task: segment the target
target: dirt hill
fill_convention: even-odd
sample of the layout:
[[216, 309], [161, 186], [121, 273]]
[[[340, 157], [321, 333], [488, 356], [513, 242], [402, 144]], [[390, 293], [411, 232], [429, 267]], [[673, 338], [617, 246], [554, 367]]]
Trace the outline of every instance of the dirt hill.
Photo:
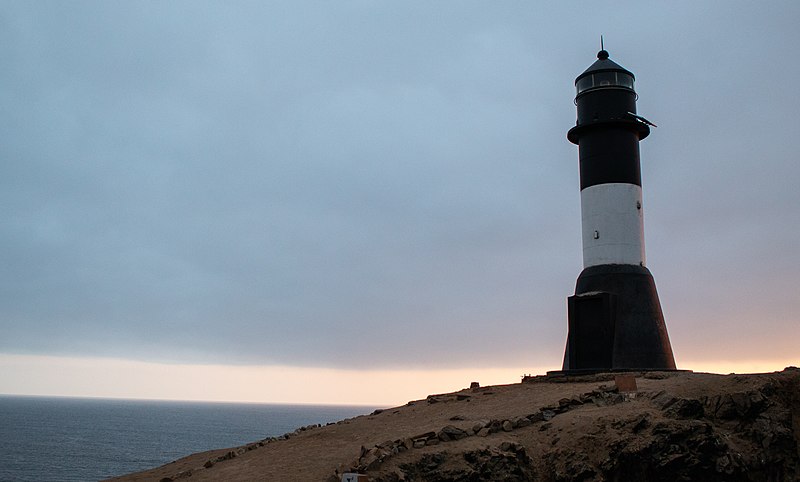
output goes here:
[[[800, 481], [800, 370], [790, 367], [781, 372], [765, 374], [725, 375], [684, 372], [652, 372], [628, 374], [627, 380], [606, 374], [577, 377], [529, 377], [520, 384], [474, 388], [448, 394], [435, 395], [397, 407], [319, 427], [305, 427], [287, 435], [242, 446], [192, 455], [158, 468], [115, 479], [121, 481], [339, 481], [343, 472], [365, 473], [371, 481], [597, 481]], [[636, 388], [624, 386], [634, 379]]]

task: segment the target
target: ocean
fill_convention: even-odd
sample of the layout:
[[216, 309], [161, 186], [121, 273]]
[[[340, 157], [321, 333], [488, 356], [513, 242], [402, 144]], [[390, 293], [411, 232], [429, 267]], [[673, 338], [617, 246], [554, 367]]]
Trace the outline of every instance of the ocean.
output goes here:
[[319, 423], [323, 424], [371, 412], [373, 408], [365, 407], [185, 402], [12, 396], [0, 396], [0, 481], [94, 481], [159, 466], [195, 452], [235, 446], [290, 432], [301, 426]]

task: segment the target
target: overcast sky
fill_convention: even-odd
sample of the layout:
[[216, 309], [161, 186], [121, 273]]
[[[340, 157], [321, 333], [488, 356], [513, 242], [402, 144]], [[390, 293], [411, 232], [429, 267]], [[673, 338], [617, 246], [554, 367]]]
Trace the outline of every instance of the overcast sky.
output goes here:
[[196, 2], [1, 2], [0, 20], [0, 354], [106, 357], [149, 362], [278, 365], [343, 368], [440, 369], [469, 366], [560, 366], [567, 329], [566, 301], [582, 268], [577, 150], [564, 136], [575, 121], [574, 78], [595, 60], [601, 33], [613, 60], [636, 74], [639, 112], [659, 126], [641, 145], [647, 258], [659, 291], [678, 366], [697, 360], [798, 359], [800, 197], [799, 2], [515, 2]]

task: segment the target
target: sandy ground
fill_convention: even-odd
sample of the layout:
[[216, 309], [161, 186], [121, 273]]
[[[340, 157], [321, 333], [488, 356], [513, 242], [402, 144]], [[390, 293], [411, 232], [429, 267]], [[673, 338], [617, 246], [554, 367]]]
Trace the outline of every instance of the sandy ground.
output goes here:
[[[638, 391], [619, 395], [615, 389], [614, 375], [605, 374], [569, 379], [552, 379], [536, 377], [519, 384], [466, 389], [452, 394], [438, 395], [372, 414], [341, 421], [335, 424], [296, 432], [284, 440], [263, 441], [243, 446], [194, 454], [158, 468], [113, 479], [118, 481], [207, 480], [245, 481], [335, 481], [340, 473], [359, 466], [374, 480], [402, 480], [403, 466], [416, 463], [435, 453], [461, 453], [502, 447], [506, 450], [524, 449], [536, 470], [559, 471], [558, 454], [584, 460], [589, 474], [608, 461], [610, 448], [626, 444], [624, 450], [634, 453], [638, 442], [631, 437], [642, 426], [641, 444], [652, 446], [659, 435], [657, 427], [661, 420], [677, 425], [666, 430], [683, 430], [690, 425], [719, 423], [711, 430], [724, 431], [729, 425], [732, 436], [725, 435], [727, 451], [753, 451], [750, 439], [738, 439], [734, 432], [742, 427], [726, 421], [719, 402], [731, 394], [767, 394], [771, 385], [800, 387], [800, 370], [789, 369], [774, 374], [724, 375], [684, 372], [655, 372], [634, 374]], [[448, 425], [463, 429], [470, 436], [416, 448], [405, 448], [427, 432], [439, 432]], [[473, 429], [490, 424], [515, 420], [537, 413], [533, 423], [496, 430], [482, 436]], [[796, 404], [788, 409], [791, 429], [795, 444], [800, 437], [800, 414]], [[674, 400], [701, 400], [705, 413], [693, 414], [689, 405], [676, 412]], [[777, 404], [761, 402], [758, 411]], [[605, 480], [599, 474], [584, 480]], [[664, 407], [672, 403], [673, 413]]]

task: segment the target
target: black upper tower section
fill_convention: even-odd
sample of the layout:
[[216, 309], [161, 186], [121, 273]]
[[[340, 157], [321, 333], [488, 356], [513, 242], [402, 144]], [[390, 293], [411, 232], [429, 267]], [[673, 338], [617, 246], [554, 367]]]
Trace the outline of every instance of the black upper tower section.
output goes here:
[[638, 142], [650, 134], [649, 126], [636, 115], [636, 105], [637, 95], [634, 89], [635, 75], [611, 60], [607, 51], [602, 50], [597, 54], [598, 60], [575, 79], [577, 94], [575, 100], [578, 115], [576, 124], [567, 134], [568, 140], [579, 147], [581, 189], [598, 184], [623, 182], [641, 186], [640, 159]]

